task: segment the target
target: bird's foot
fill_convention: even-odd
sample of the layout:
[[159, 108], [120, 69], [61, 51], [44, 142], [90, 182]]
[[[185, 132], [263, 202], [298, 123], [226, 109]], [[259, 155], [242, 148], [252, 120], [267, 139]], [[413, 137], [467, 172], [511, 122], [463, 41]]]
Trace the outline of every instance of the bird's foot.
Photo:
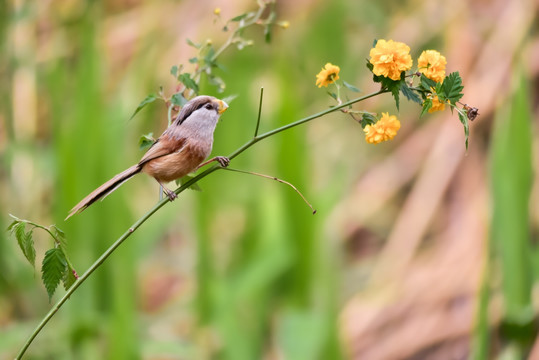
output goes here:
[[227, 167], [229, 165], [230, 161], [230, 159], [226, 157], [222, 156], [218, 156], [214, 158], [221, 166], [222, 167]]

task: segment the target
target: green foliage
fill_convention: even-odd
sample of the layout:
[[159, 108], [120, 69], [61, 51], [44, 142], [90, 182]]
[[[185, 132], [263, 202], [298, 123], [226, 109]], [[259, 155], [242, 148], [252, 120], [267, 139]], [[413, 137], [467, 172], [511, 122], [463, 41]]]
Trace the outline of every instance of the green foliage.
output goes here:
[[171, 99], [170, 99], [172, 104], [181, 108], [182, 107], [188, 102], [181, 92], [179, 92], [172, 95]]
[[463, 94], [462, 92], [464, 87], [462, 84], [462, 80], [458, 72], [454, 72], [446, 76], [441, 86], [441, 91], [437, 90], [440, 101], [446, 101], [450, 102], [453, 106], [462, 98]]
[[[66, 290], [70, 288], [77, 279], [76, 272], [67, 255], [67, 243], [65, 233], [55, 225], [51, 225], [47, 227], [38, 224], [31, 221], [18, 218], [10, 214], [13, 220], [7, 229], [17, 240], [20, 248], [26, 258], [33, 267], [35, 266], [36, 251], [34, 246], [33, 233], [34, 229], [38, 228], [46, 231], [53, 239], [54, 243], [54, 247], [46, 251], [41, 270], [43, 283], [47, 291], [50, 300], [61, 280]], [[26, 225], [32, 226], [30, 230], [26, 231]]]
[[137, 107], [134, 112], [131, 116], [130, 119], [131, 119], [141, 110], [147, 105], [155, 101], [158, 97], [154, 94], [151, 94], [141, 101], [141, 102]]
[[416, 103], [422, 105], [423, 101], [418, 93], [412, 89], [408, 86], [405, 81], [403, 81], [400, 86], [400, 90], [407, 99]]
[[183, 73], [179, 75], [179, 81], [183, 83], [187, 88], [191, 89], [196, 93], [194, 94], [198, 94], [199, 90], [199, 87], [197, 83], [192, 79], [190, 74], [188, 73]]
[[66, 273], [68, 269], [67, 262], [63, 251], [59, 248], [53, 248], [46, 251], [45, 256], [43, 260], [41, 272], [42, 272], [42, 278], [43, 282], [48, 294], [50, 302], [53, 295], [61, 280], [67, 279]]
[[465, 146], [467, 150], [468, 148], [469, 128], [469, 123], [467, 115], [465, 112], [459, 110], [458, 113], [459, 119], [463, 125], [465, 137]]
[[33, 239], [32, 235], [32, 231], [25, 232], [26, 222], [14, 220], [7, 229], [13, 235], [16, 237], [18, 244], [25, 257], [33, 267], [35, 265], [36, 251], [35, 251]]
[[345, 81], [343, 81], [344, 86], [349, 89], [349, 90], [357, 93], [361, 92], [361, 90], [355, 86]]
[[376, 117], [373, 114], [365, 112], [362, 114], [362, 118], [360, 122], [362, 127], [363, 128], [364, 128], [368, 125], [372, 125], [376, 123], [377, 121]]
[[155, 139], [153, 137], [153, 133], [150, 132], [150, 133], [142, 135], [139, 140], [139, 149], [142, 150], [146, 149], [150, 147], [155, 143]]

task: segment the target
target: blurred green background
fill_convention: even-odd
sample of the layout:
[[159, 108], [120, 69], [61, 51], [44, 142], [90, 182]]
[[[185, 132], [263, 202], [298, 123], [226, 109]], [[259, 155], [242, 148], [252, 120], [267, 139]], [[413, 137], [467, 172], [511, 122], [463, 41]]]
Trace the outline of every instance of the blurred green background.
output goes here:
[[[330, 115], [263, 141], [232, 161], [232, 167], [275, 175], [296, 185], [319, 212], [314, 216], [293, 190], [276, 182], [230, 172], [217, 172], [199, 182], [204, 192], [186, 192], [158, 212], [107, 260], [77, 291], [31, 345], [27, 359], [498, 359], [539, 358], [536, 336], [539, 214], [538, 133], [539, 40], [537, 22], [538, 1], [352, 1], [282, 1], [277, 2], [278, 19], [290, 21], [289, 29], [275, 28], [271, 44], [264, 43], [262, 29], [254, 28], [245, 33], [255, 44], [240, 51], [230, 48], [220, 57], [225, 69], [216, 71], [228, 84], [223, 95], [204, 84], [201, 92], [220, 96], [237, 95], [216, 131], [213, 155], [227, 155], [251, 138], [255, 125], [260, 87], [265, 90], [261, 132], [328, 108], [332, 99], [314, 85], [316, 75], [326, 61], [341, 66], [341, 78], [368, 92], [377, 90], [364, 64], [375, 37], [407, 42], [415, 59], [425, 49], [439, 49], [448, 59], [448, 72], [459, 71], [464, 79], [464, 102], [479, 108], [480, 115], [471, 125], [470, 149], [464, 150], [464, 133], [456, 115], [447, 111], [419, 119], [419, 106], [403, 103], [399, 116], [403, 126], [395, 140], [375, 146], [365, 144], [361, 127], [343, 114]], [[167, 125], [166, 107], [154, 102], [128, 122], [139, 101], [162, 86], [169, 94], [175, 90], [170, 68], [196, 55], [184, 40], [223, 42], [226, 38], [212, 11], [219, 6], [224, 20], [256, 8], [256, 1], [164, 1], [116, 0], [105, 2], [76, 0], [44, 1], [0, 1], [0, 228], [8, 227], [9, 213], [47, 225], [55, 223], [67, 233], [72, 261], [82, 274], [108, 246], [157, 201], [158, 188], [151, 178], [139, 175], [114, 194], [64, 223], [64, 216], [83, 196], [142, 157], [137, 142], [142, 133], [160, 134]], [[12, 358], [50, 306], [38, 270], [33, 271], [8, 233], [0, 230], [0, 358]], [[356, 106], [369, 111], [398, 113], [387, 94]], [[45, 234], [36, 232], [37, 263], [51, 244]]]

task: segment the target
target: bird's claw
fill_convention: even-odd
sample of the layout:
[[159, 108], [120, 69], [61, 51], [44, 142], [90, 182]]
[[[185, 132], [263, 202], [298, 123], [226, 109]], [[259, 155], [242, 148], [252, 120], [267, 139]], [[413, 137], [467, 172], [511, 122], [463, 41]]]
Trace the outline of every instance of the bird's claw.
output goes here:
[[218, 156], [217, 155], [216, 160], [221, 166], [222, 167], [227, 167], [229, 165], [230, 161], [230, 159], [226, 157], [222, 156]]

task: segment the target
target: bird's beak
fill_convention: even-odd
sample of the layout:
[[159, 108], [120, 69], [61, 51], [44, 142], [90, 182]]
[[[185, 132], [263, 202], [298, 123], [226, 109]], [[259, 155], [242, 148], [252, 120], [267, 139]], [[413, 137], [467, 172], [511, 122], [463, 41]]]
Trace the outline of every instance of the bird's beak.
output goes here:
[[217, 100], [218, 104], [218, 111], [219, 115], [223, 114], [226, 110], [229, 107], [227, 103], [222, 100]]

